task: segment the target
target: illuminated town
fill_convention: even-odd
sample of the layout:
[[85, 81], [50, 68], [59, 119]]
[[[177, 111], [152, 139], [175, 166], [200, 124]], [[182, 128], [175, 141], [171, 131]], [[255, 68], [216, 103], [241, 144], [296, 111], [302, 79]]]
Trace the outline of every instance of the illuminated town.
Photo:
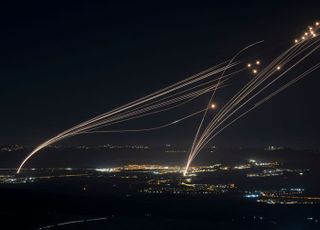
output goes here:
[[[14, 184], [18, 185], [20, 184], [41, 183], [41, 181], [76, 177], [90, 180], [94, 178], [103, 179], [107, 181], [111, 179], [116, 181], [113, 186], [117, 186], [117, 182], [130, 184], [132, 188], [127, 191], [122, 191], [128, 196], [140, 194], [157, 196], [159, 195], [190, 196], [204, 195], [209, 196], [220, 196], [224, 194], [241, 197], [244, 199], [254, 200], [259, 203], [264, 203], [270, 205], [280, 204], [285, 205], [299, 204], [308, 205], [316, 205], [320, 204], [320, 196], [312, 195], [306, 195], [309, 193], [302, 187], [285, 187], [280, 186], [278, 189], [258, 190], [256, 187], [253, 191], [246, 188], [240, 183], [247, 183], [243, 180], [249, 181], [255, 178], [274, 177], [302, 177], [310, 173], [309, 169], [284, 168], [277, 161], [267, 162], [260, 161], [253, 159], [249, 159], [245, 164], [231, 165], [217, 164], [205, 166], [192, 166], [187, 176], [182, 176], [184, 168], [180, 166], [169, 166], [144, 164], [138, 165], [129, 165], [107, 168], [50, 168], [42, 169], [36, 168], [24, 169], [23, 175], [14, 175], [15, 168], [11, 169], [1, 168], [0, 184], [7, 185]], [[216, 174], [221, 177], [234, 174], [242, 175], [241, 182], [235, 182], [225, 184], [217, 183], [203, 183], [203, 181], [210, 181]], [[91, 188], [84, 186], [82, 191], [86, 192]]]

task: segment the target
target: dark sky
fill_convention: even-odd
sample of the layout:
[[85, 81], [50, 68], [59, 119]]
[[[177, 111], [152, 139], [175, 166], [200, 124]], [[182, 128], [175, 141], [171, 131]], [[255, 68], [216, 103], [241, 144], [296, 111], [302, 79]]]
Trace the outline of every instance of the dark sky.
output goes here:
[[[242, 1], [178, 2], [153, 1], [134, 3], [126, 3], [122, 1], [106, 1], [98, 3], [78, 1], [72, 4], [65, 3], [60, 4], [55, 1], [29, 2], [15, 2], [1, 6], [0, 67], [0, 143], [15, 143], [34, 145], [80, 122], [183, 79], [190, 75], [229, 58], [243, 47], [255, 41], [266, 40], [266, 47], [271, 54], [279, 53], [291, 45], [294, 38], [310, 24], [319, 18], [320, 3], [308, 1], [268, 1], [246, 2]], [[318, 89], [320, 81], [319, 72], [310, 76], [287, 90], [228, 129], [216, 139], [215, 144], [226, 146], [262, 146], [271, 144], [304, 147], [320, 146], [319, 125], [320, 114], [319, 103], [320, 93]], [[173, 142], [189, 144], [200, 118], [196, 118], [178, 126], [161, 131], [145, 134], [121, 134], [96, 135], [88, 137], [75, 137], [67, 143], [79, 144], [90, 142], [100, 144], [117, 142], [130, 143], [160, 143]]]

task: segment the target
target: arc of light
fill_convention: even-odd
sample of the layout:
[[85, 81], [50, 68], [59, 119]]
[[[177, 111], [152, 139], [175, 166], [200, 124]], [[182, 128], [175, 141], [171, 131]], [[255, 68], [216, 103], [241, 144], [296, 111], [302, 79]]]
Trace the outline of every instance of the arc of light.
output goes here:
[[235, 113], [241, 108], [253, 99], [268, 87], [276, 81], [283, 76], [288, 72], [294, 67], [304, 60], [306, 58], [311, 54], [317, 49], [320, 47], [318, 46], [315, 48], [302, 58], [292, 66], [290, 67], [284, 72], [274, 79], [269, 83], [252, 96], [243, 103], [238, 107], [230, 114], [217, 124], [214, 129], [211, 130], [209, 134], [207, 134], [207, 137], [209, 137], [212, 132], [221, 124], [225, 121]]
[[318, 64], [308, 70], [294, 79], [289, 82], [269, 95], [258, 102], [251, 108], [243, 113], [227, 124], [223, 127], [216, 133], [204, 144], [202, 148], [207, 144], [215, 137], [223, 131], [223, 130], [231, 125], [241, 118], [248, 114], [250, 112], [266, 102], [278, 94], [297, 82], [316, 70], [320, 68], [320, 63], [318, 63]]
[[[264, 73], [265, 71], [266, 76], [260, 80], [258, 77], [252, 81], [256, 84], [256, 85], [251, 87], [252, 83], [250, 83], [244, 87], [243, 91], [242, 93], [240, 89], [240, 93], [236, 94], [235, 96], [239, 97], [244, 92], [246, 92], [244, 96], [241, 97], [243, 98], [250, 93], [257, 87], [257, 83], [258, 85], [260, 84], [266, 79], [274, 73], [276, 71], [270, 72], [272, 73], [267, 74], [268, 70], [272, 68], [272, 64], [269, 65], [269, 66], [265, 68]], [[210, 137], [209, 136], [211, 132], [212, 134], [212, 128], [209, 127], [219, 120], [222, 118], [221, 114], [217, 116], [219, 117], [213, 119], [211, 122], [212, 124], [211, 124], [206, 128], [205, 132], [202, 136], [198, 142], [196, 151], [195, 149], [189, 161], [192, 162], [192, 161], [198, 153], [199, 151], [200, 146], [205, 139]], [[316, 42], [309, 46], [309, 47], [305, 48], [301, 51], [297, 52], [295, 49], [293, 52], [294, 53], [287, 56], [287, 54], [294, 46], [292, 47], [277, 58], [272, 63], [275, 65], [282, 57], [291, 57], [291, 59], [296, 55], [315, 44]], [[234, 104], [233, 104], [229, 102], [233, 100], [232, 98], [227, 104], [225, 107], [232, 105], [232, 107], [226, 111], [224, 109], [220, 110], [222, 111], [222, 115], [225, 114], [232, 108], [241, 101], [240, 99]], [[259, 83], [256, 81], [260, 81]], [[220, 115], [221, 118], [220, 119], [219, 118]], [[264, 71], [260, 72], [263, 73], [263, 72]], [[226, 119], [225, 117], [224, 120]], [[211, 130], [210, 132], [208, 131]]]
[[[74, 136], [85, 130], [89, 128], [93, 128], [91, 124], [105, 118], [129, 109], [144, 103], [160, 97], [176, 90], [189, 85], [195, 82], [199, 81], [198, 76], [201, 79], [208, 77], [220, 72], [227, 68], [231, 68], [230, 65], [221, 68], [217, 68], [223, 64], [220, 64], [216, 66], [208, 69], [179, 82], [165, 88], [142, 98], [134, 101], [111, 111], [98, 116], [87, 121], [81, 123], [75, 126], [60, 133], [56, 136], [44, 142], [35, 148], [22, 162], [17, 170], [17, 174], [20, 172], [24, 164], [36, 153], [42, 149], [49, 145], [57, 142], [68, 137]], [[232, 65], [235, 66], [236, 64]]]
[[[194, 150], [195, 144], [198, 138], [198, 137], [206, 116], [211, 103], [221, 79], [224, 75], [226, 71], [226, 69], [225, 69], [219, 78], [216, 88], [214, 88], [213, 92], [209, 100], [208, 104], [200, 123], [193, 141], [190, 153], [192, 153]], [[251, 44], [245, 47], [233, 56], [228, 63], [227, 66], [231, 65], [234, 60], [243, 52], [248, 49], [254, 46], [263, 42], [264, 42], [263, 40]], [[187, 171], [188, 168], [191, 162], [190, 163], [190, 159], [191, 155], [190, 154], [183, 174], [186, 175]]]
[[[209, 141], [213, 138], [212, 136], [208, 142], [207, 140], [204, 144], [203, 142], [200, 147], [198, 143], [198, 145], [197, 149], [194, 153], [189, 160], [188, 165], [187, 163], [186, 169], [184, 173], [186, 173], [189, 166], [191, 162], [199, 151], [207, 144], [209, 143]], [[295, 64], [294, 66], [301, 62], [304, 59], [312, 53], [317, 49], [319, 48], [318, 45], [317, 47], [313, 49], [310, 53], [306, 55], [296, 63]], [[289, 86], [282, 88], [281, 86], [281, 91], [288, 87]], [[214, 132], [212, 131], [206, 136], [209, 138], [210, 133]], [[269, 85], [273, 83], [275, 80], [270, 83], [269, 84]], [[315, 41], [311, 46], [316, 43]], [[296, 57], [295, 56], [294, 54], [292, 58]], [[224, 128], [222, 130], [218, 131], [220, 133]], [[266, 88], [265, 86], [262, 90]], [[290, 69], [294, 67], [292, 65], [292, 67]], [[259, 105], [262, 104], [261, 102]], [[271, 72], [270, 76], [272, 74]], [[281, 77], [283, 75], [282, 73]], [[237, 111], [239, 109], [238, 107]], [[237, 120], [237, 119], [238, 118], [234, 119]], [[232, 124], [234, 122], [233, 120]], [[216, 135], [217, 134], [213, 135], [216, 136]], [[272, 97], [268, 98], [269, 99]], [[243, 106], [242, 104], [241, 107]], [[231, 124], [227, 125], [228, 126]], [[304, 48], [303, 50], [305, 50]], [[296, 82], [295, 80], [294, 82]], [[208, 127], [207, 128], [208, 130]]]

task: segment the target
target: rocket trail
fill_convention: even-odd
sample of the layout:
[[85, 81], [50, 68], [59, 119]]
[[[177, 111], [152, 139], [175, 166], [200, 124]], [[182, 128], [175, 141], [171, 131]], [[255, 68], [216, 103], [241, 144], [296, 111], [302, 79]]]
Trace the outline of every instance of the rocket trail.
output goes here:
[[[192, 153], [194, 150], [195, 144], [198, 138], [198, 136], [199, 134], [205, 119], [209, 108], [211, 104], [217, 89], [220, 83], [220, 82], [224, 75], [226, 71], [226, 68], [222, 73], [215, 88], [214, 89], [212, 94], [209, 100], [207, 108], [204, 113], [198, 128], [192, 144], [191, 151]], [[264, 41], [258, 41], [260, 42], [256, 42], [247, 46], [241, 50], [233, 57], [231, 59], [228, 63], [228, 65], [231, 65], [234, 60], [243, 52], [251, 47], [261, 43]], [[188, 161], [189, 163], [189, 159], [190, 159], [189, 157]]]
[[[34, 155], [42, 149], [61, 140], [98, 129], [118, 123], [151, 115], [169, 110], [185, 104], [198, 97], [211, 91], [213, 86], [214, 88], [218, 80], [216, 76], [226, 69], [232, 70], [230, 74], [223, 79], [222, 82], [226, 83], [236, 76], [238, 76], [234, 74], [243, 71], [243, 67], [239, 68], [239, 63], [234, 63], [231, 65], [225, 65], [226, 62], [224, 62], [192, 76], [156, 92], [120, 107], [81, 123], [69, 129], [62, 132], [39, 145], [22, 161], [17, 171], [19, 173], [26, 162]], [[219, 88], [225, 85], [217, 86]]]
[[97, 133], [114, 133], [131, 132], [136, 132], [151, 131], [160, 129], [168, 127], [181, 122], [189, 118], [197, 115], [205, 111], [207, 109], [203, 109], [203, 110], [198, 111], [194, 113], [188, 115], [184, 117], [178, 119], [169, 123], [154, 127], [150, 128], [138, 129], [117, 130], [105, 130], [99, 131], [101, 130], [83, 132], [84, 134]]
[[[319, 27], [317, 27], [315, 31], [311, 31], [308, 37], [304, 37], [301, 41], [295, 40], [295, 44], [273, 61], [259, 73], [256, 76], [256, 77], [247, 84], [231, 98], [209, 123], [205, 130], [203, 131], [201, 136], [196, 141], [189, 155], [187, 163], [184, 171], [184, 175], [187, 174], [190, 164], [199, 153], [212, 139], [226, 128], [245, 115], [291, 85], [320, 67], [317, 65], [309, 69], [299, 76], [288, 83], [284, 83], [284, 86], [279, 85], [277, 89], [268, 96], [258, 102], [251, 108], [249, 103], [259, 99], [258, 97], [271, 86], [276, 84], [279, 80], [284, 78], [286, 73], [287, 73], [311, 55], [320, 48], [318, 34]], [[241, 114], [237, 113], [243, 109], [247, 109]], [[285, 70], [283, 70], [282, 66], [286, 66]], [[225, 124], [225, 123], [231, 119], [229, 123]], [[250, 63], [247, 67], [251, 67]]]
[[[300, 74], [295, 74], [294, 79], [287, 76], [295, 67], [306, 61], [320, 48], [319, 35], [320, 26], [318, 22], [314, 27], [309, 27], [308, 32], [303, 33], [303, 37], [294, 40], [294, 45], [290, 47], [263, 68], [260, 60], [248, 63], [244, 69], [241, 61], [235, 61], [239, 55], [251, 47], [261, 43], [262, 41], [254, 43], [244, 48], [234, 55], [231, 59], [193, 75], [183, 80], [136, 100], [80, 123], [62, 132], [40, 144], [30, 153], [25, 158], [18, 167], [17, 173], [20, 173], [26, 162], [41, 150], [48, 146], [68, 138], [79, 135], [97, 133], [107, 133], [140, 132], [157, 130], [174, 125], [201, 114], [202, 116], [200, 123], [196, 131], [184, 171], [185, 176], [192, 162], [201, 151], [219, 134], [234, 123], [290, 86], [316, 70], [320, 68], [320, 63], [308, 68]], [[168, 123], [148, 128], [124, 129], [105, 129], [113, 125], [153, 115], [167, 112], [186, 105], [199, 98], [208, 94], [212, 95], [204, 108], [196, 108], [192, 114], [184, 114]], [[248, 68], [254, 76], [248, 81], [232, 96], [228, 102], [218, 109], [214, 101], [214, 97], [217, 91], [231, 84], [236, 79], [240, 77]], [[213, 109], [218, 111], [211, 117], [208, 113], [209, 109]]]

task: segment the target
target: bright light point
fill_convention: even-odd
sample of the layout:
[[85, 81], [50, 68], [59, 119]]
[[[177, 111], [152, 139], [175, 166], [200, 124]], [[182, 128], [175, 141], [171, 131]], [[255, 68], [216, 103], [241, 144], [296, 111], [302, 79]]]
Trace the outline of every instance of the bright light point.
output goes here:
[[252, 67], [251, 63], [248, 63], [247, 66], [248, 68]]
[[256, 62], [257, 65], [260, 65], [260, 61], [258, 59]]
[[309, 30], [313, 30], [313, 26], [312, 28], [310, 25]]
[[306, 32], [305, 35], [306, 36], [309, 34]]
[[295, 39], [294, 42], [297, 43], [299, 42], [298, 39]]
[[320, 25], [320, 23], [318, 22], [316, 22], [315, 25], [318, 26]]
[[210, 107], [213, 109], [216, 108], [216, 105], [212, 103]]
[[253, 74], [257, 74], [258, 72], [258, 70], [257, 69], [253, 69], [252, 73], [253, 71]]
[[303, 35], [302, 37], [303, 41], [305, 38]]
[[281, 66], [277, 66], [277, 70], [281, 70]]

